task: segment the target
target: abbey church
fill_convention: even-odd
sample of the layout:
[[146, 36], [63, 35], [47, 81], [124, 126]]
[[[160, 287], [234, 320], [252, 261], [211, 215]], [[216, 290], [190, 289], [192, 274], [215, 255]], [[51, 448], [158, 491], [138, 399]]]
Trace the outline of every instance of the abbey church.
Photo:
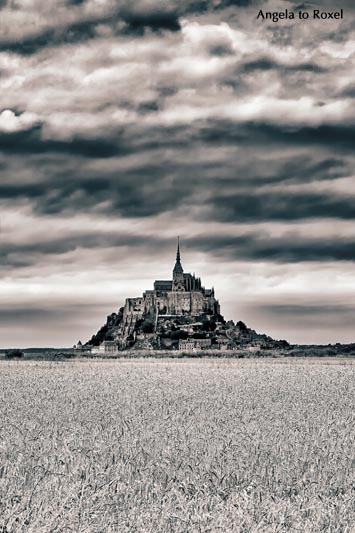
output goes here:
[[178, 239], [176, 260], [171, 280], [156, 280], [154, 283], [154, 289], [145, 291], [141, 297], [133, 298], [127, 298], [124, 306], [123, 317], [125, 322], [129, 317], [140, 318], [146, 314], [157, 315], [186, 315], [197, 316], [204, 313], [211, 314], [220, 314], [219, 302], [215, 299], [214, 289], [207, 289], [202, 286], [201, 279], [189, 273], [185, 273], [181, 263], [180, 248], [180, 244]]

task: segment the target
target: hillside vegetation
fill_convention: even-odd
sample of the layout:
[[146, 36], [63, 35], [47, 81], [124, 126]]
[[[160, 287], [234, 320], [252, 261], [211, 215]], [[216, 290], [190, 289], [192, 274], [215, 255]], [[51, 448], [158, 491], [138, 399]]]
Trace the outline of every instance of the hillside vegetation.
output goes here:
[[84, 346], [84, 350], [88, 347], [97, 347], [104, 341], [116, 341], [120, 350], [142, 350], [146, 349], [157, 350], [179, 350], [179, 340], [189, 340], [195, 342], [198, 346], [199, 340], [208, 341], [210, 349], [226, 349], [233, 350], [251, 347], [257, 347], [261, 349], [279, 349], [288, 348], [289, 344], [284, 340], [278, 341], [265, 334], [260, 334], [250, 328], [243, 322], [226, 321], [222, 315], [205, 313], [198, 316], [192, 316], [188, 314], [177, 316], [170, 316], [162, 315], [158, 317], [146, 313], [142, 317], [135, 321], [129, 335], [124, 336], [122, 332], [123, 312], [123, 307], [117, 313], [113, 313], [107, 317], [106, 323], [91, 338]]

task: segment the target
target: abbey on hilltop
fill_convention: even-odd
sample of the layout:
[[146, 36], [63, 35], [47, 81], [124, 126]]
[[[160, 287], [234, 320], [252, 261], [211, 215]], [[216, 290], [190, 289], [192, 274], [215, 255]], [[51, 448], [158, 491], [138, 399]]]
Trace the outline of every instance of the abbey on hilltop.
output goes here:
[[260, 335], [250, 329], [242, 322], [225, 321], [220, 312], [220, 306], [213, 289], [207, 289], [201, 284], [201, 279], [193, 274], [184, 272], [181, 261], [179, 237], [178, 237], [176, 260], [170, 280], [155, 280], [152, 290], [146, 290], [140, 297], [126, 298], [124, 306], [107, 317], [106, 323], [99, 330], [86, 344], [79, 342], [74, 348], [75, 353], [88, 353], [100, 355], [116, 355], [122, 350], [182, 350], [186, 351], [215, 349], [222, 350], [236, 350], [241, 349], [258, 350], [262, 347], [274, 346], [272, 339], [264, 335]]

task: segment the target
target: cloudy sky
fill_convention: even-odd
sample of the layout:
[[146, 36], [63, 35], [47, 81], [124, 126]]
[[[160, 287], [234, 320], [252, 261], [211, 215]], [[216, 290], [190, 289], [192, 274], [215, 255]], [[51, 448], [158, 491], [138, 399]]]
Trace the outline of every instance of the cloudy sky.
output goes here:
[[259, 2], [255, 0], [56, 0], [1, 0], [0, 11], [0, 346], [68, 346], [88, 339], [129, 296], [135, 296], [152, 287], [154, 279], [169, 279], [175, 258], [176, 236], [182, 237], [182, 266], [200, 276], [207, 287], [214, 285], [225, 318], [244, 321], [258, 331], [297, 343], [355, 342], [355, 183], [354, 179], [355, 141], [355, 47], [354, 0], [336, 1], [337, 7], [344, 7], [344, 20], [270, 21], [256, 19], [258, 11], [331, 9], [335, 3], [326, 0], [298, 3], [287, 0]]

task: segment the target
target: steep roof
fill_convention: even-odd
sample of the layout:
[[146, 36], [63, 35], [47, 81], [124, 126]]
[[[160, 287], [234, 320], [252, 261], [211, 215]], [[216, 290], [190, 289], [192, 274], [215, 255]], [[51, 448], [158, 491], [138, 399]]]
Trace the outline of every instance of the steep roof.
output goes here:
[[173, 271], [174, 274], [183, 274], [183, 268], [181, 264], [180, 256], [179, 237], [178, 238], [177, 251], [176, 258], [176, 262]]

